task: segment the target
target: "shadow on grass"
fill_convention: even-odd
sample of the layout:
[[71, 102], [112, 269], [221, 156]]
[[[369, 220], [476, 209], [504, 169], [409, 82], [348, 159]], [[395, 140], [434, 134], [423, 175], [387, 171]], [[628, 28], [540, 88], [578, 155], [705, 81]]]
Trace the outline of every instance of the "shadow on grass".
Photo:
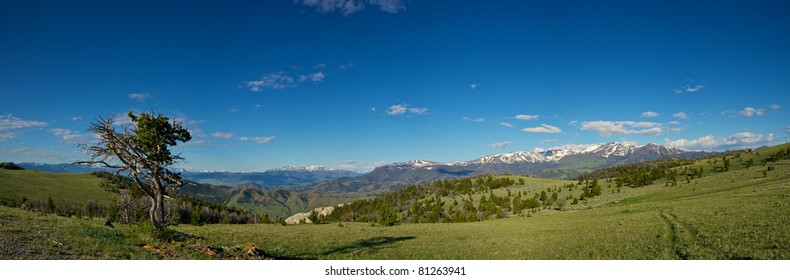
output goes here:
[[395, 243], [408, 240], [415, 239], [415, 236], [400, 236], [394, 237], [382, 236], [374, 237], [357, 241], [349, 245], [331, 248], [323, 253], [323, 255], [328, 255], [338, 253], [344, 254], [351, 253], [356, 253], [362, 251], [367, 253], [371, 253], [381, 249], [386, 248]]

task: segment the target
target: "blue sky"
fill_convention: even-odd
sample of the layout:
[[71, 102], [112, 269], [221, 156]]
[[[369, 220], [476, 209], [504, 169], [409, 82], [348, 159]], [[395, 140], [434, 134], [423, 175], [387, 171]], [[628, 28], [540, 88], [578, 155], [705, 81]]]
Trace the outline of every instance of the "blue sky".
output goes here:
[[74, 144], [93, 140], [86, 128], [96, 117], [155, 110], [184, 122], [193, 133], [193, 141], [175, 148], [188, 160], [180, 166], [196, 170], [253, 171], [288, 165], [317, 165], [363, 170], [386, 163], [416, 159], [450, 162], [474, 159], [487, 154], [613, 141], [643, 144], [652, 142], [693, 150], [720, 150], [786, 143], [790, 134], [790, 22], [788, 1], [496, 1], [298, 0], [283, 1], [1, 1], [0, 10], [0, 161], [68, 162], [85, 157]]

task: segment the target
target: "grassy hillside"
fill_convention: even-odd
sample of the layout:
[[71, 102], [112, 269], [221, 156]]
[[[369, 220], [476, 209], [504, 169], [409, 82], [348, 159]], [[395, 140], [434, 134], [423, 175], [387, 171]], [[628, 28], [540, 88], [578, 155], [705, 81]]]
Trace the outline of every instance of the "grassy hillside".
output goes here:
[[[171, 227], [182, 233], [170, 243], [151, 239], [142, 225], [118, 225], [114, 228], [103, 227], [102, 220], [44, 215], [0, 206], [0, 258], [5, 259], [115, 259], [195, 259], [240, 258], [250, 255], [232, 253], [251, 248], [260, 254], [278, 259], [790, 259], [790, 152], [790, 144], [728, 155], [726, 160], [722, 157], [699, 160], [690, 165], [672, 168], [681, 175], [676, 186], [670, 186], [668, 178], [660, 179], [647, 186], [634, 188], [624, 187], [618, 192], [602, 179], [603, 192], [599, 195], [563, 209], [545, 208], [527, 215], [512, 215], [508, 218], [467, 223], [406, 223], [388, 227], [367, 223], [338, 223], [284, 226], [274, 224], [179, 226]], [[494, 189], [496, 195], [519, 192], [533, 194], [545, 189], [560, 188], [565, 181], [512, 177], [516, 181], [523, 178], [525, 183]], [[705, 171], [701, 178], [682, 175], [699, 168]], [[578, 190], [563, 189], [562, 194], [578, 194]]]
[[63, 174], [26, 170], [10, 170], [0, 169], [0, 204], [10, 205], [18, 204], [22, 197], [30, 200], [41, 201], [46, 201], [50, 198], [58, 205], [64, 205], [70, 207], [82, 207], [88, 200], [92, 199], [103, 205], [108, 205], [116, 194], [104, 190], [100, 185], [103, 179], [89, 174]]
[[[708, 159], [697, 161], [692, 167], [703, 167], [707, 172], [704, 177], [682, 182], [676, 187], [665, 187], [666, 182], [660, 181], [645, 187], [629, 189], [624, 193], [604, 193], [586, 206], [564, 211], [548, 211], [528, 217], [516, 217], [472, 223], [444, 224], [403, 224], [391, 227], [372, 226], [367, 223], [353, 223], [291, 226], [257, 225], [197, 227], [180, 226], [178, 230], [205, 237], [210, 242], [233, 244], [247, 241], [262, 244], [262, 250], [294, 258], [319, 259], [786, 259], [790, 258], [790, 208], [787, 203], [790, 192], [790, 160], [783, 159], [761, 165], [766, 158], [788, 149], [789, 144], [730, 157], [730, 170], [723, 171], [723, 159]], [[750, 159], [758, 163], [746, 168]]]

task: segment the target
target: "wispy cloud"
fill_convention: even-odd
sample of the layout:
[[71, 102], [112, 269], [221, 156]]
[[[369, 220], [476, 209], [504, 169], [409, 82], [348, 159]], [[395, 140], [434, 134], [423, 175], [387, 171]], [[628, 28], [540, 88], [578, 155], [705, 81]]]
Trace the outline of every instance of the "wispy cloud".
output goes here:
[[790, 134], [790, 126], [788, 126], [785, 128], [785, 132], [788, 134]]
[[128, 115], [128, 113], [120, 113], [113, 116], [113, 125], [118, 126], [125, 126], [132, 125], [133, 123], [131, 119]]
[[26, 120], [22, 119], [9, 114], [0, 115], [0, 131], [22, 129], [36, 127], [43, 127], [49, 125], [45, 122]]
[[557, 142], [559, 140], [551, 138], [553, 139], [548, 139], [541, 141], [541, 144], [552, 144]]
[[344, 63], [346, 64], [341, 64], [338, 68], [341, 70], [347, 70], [354, 67], [356, 65], [353, 63]]
[[496, 143], [488, 144], [485, 145], [491, 148], [500, 149], [498, 148], [504, 149], [508, 146], [514, 143], [511, 141], [504, 141]]
[[378, 7], [381, 11], [394, 14], [406, 9], [406, 8], [402, 0], [296, 0], [295, 3], [308, 7], [318, 12], [325, 14], [337, 12], [345, 16], [348, 16], [358, 12], [364, 10], [367, 5]]
[[546, 124], [541, 124], [541, 126], [539, 127], [526, 128], [522, 129], [522, 131], [532, 133], [542, 133], [553, 134], [562, 132], [562, 130], [557, 127]]
[[389, 107], [386, 112], [387, 114], [392, 116], [409, 115], [422, 115], [427, 114], [429, 108], [418, 108], [410, 107], [406, 104], [397, 104]]
[[229, 139], [233, 137], [234, 135], [233, 133], [217, 131], [211, 134], [212, 137], [217, 138]]
[[0, 133], [0, 142], [5, 142], [9, 140], [13, 139], [17, 137], [17, 133], [10, 132], [8, 133]]
[[666, 124], [673, 125], [678, 125], [681, 123], [677, 121], [671, 121]]
[[298, 80], [301, 84], [307, 81], [318, 82], [323, 82], [323, 81], [326, 76], [326, 74], [322, 72], [316, 72], [311, 74], [301, 75], [299, 76]]
[[475, 90], [479, 85], [480, 84], [472, 83], [474, 84], [470, 84], [469, 87], [472, 89], [470, 90]]
[[485, 118], [475, 118], [463, 117], [462, 120], [472, 122], [484, 122], [485, 120]]
[[50, 133], [59, 138], [61, 142], [68, 144], [85, 144], [96, 140], [99, 138], [98, 135], [87, 133], [79, 133], [68, 129], [58, 128], [54, 128], [49, 130]]
[[775, 140], [774, 135], [770, 133], [766, 136], [749, 132], [742, 132], [740, 133], [733, 134], [723, 139], [718, 139], [711, 135], [709, 135], [693, 140], [679, 139], [677, 140], [665, 139], [665, 144], [669, 146], [691, 150], [722, 150], [748, 148], [771, 143]]
[[151, 97], [148, 93], [142, 92], [135, 92], [137, 93], [132, 93], [128, 95], [128, 96], [130, 100], [134, 100], [140, 102], [142, 102], [150, 98]]
[[617, 121], [586, 121], [581, 123], [581, 130], [598, 131], [599, 136], [606, 137], [614, 135], [623, 134], [657, 135], [665, 130], [662, 125], [658, 123], [652, 122]]
[[703, 89], [705, 86], [700, 84], [697, 84], [692, 81], [690, 81], [691, 83], [678, 88], [675, 88], [673, 91], [676, 93], [694, 93], [699, 91]]
[[250, 91], [257, 92], [263, 91], [265, 89], [270, 89], [275, 90], [287, 88], [297, 86], [294, 78], [285, 74], [284, 72], [279, 72], [277, 73], [271, 73], [262, 75], [260, 79], [246, 82], [246, 86]]
[[540, 117], [537, 115], [529, 115], [519, 114], [511, 118], [524, 121], [529, 121], [538, 119]]
[[512, 124], [505, 122], [500, 122], [499, 124], [506, 127], [512, 128], [513, 126]]
[[777, 110], [781, 108], [781, 106], [777, 104], [773, 104], [768, 107], [772, 108], [770, 109]]
[[679, 112], [672, 115], [672, 116], [679, 119], [683, 119], [684, 120], [689, 118], [687, 114], [683, 112]]
[[78, 122], [83, 120], [83, 117], [79, 116], [75, 116], [70, 119], [74, 122]]
[[238, 138], [238, 140], [243, 141], [253, 141], [258, 143], [259, 144], [266, 144], [277, 138], [274, 136], [269, 136], [267, 137], [242, 137]]
[[643, 112], [641, 115], [641, 117], [645, 118], [649, 118], [658, 117], [660, 114], [656, 112], [648, 111], [647, 112]]
[[260, 104], [256, 104], [254, 107], [254, 109], [259, 109], [263, 107], [264, 106]]
[[763, 108], [757, 109], [751, 107], [747, 107], [742, 110], [737, 112], [736, 111], [737, 115], [746, 117], [759, 116], [763, 116], [766, 114], [767, 110]]

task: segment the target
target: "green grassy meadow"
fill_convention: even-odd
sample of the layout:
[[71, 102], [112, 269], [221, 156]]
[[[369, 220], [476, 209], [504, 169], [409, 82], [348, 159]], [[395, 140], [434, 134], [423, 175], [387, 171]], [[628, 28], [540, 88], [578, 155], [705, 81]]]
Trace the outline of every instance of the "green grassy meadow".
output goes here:
[[79, 207], [85, 204], [89, 200], [93, 199], [102, 205], [107, 205], [117, 195], [103, 189], [100, 185], [102, 179], [89, 174], [74, 174], [52, 173], [29, 170], [10, 170], [0, 169], [0, 204], [4, 204], [9, 205], [19, 201], [23, 197], [30, 200], [45, 201], [50, 198], [57, 204], [61, 204], [73, 207]]
[[[618, 193], [603, 180], [603, 194], [574, 205], [567, 204], [563, 210], [545, 208], [536, 213], [474, 223], [403, 224], [387, 227], [366, 223], [337, 223], [282, 226], [278, 224], [217, 225], [194, 226], [186, 225], [171, 226], [181, 237], [169, 243], [151, 238], [140, 225], [118, 225], [114, 228], [103, 227], [103, 220], [46, 215], [0, 206], [0, 259], [202, 259], [233, 258], [238, 255], [211, 252], [232, 252], [232, 248], [255, 246], [263, 255], [277, 259], [610, 259], [790, 259], [790, 160], [764, 161], [771, 155], [790, 147], [786, 144], [730, 156], [730, 169], [723, 172], [721, 158], [697, 160], [690, 168], [704, 168], [705, 177], [686, 180], [684, 176], [676, 187], [667, 187], [667, 179], [661, 179], [648, 186], [637, 188], [624, 187]], [[85, 175], [67, 175], [12, 171], [0, 171], [0, 198], [9, 200], [21, 194], [31, 198], [51, 197], [82, 203], [90, 196], [105, 199], [111, 194], [98, 187], [98, 182]], [[513, 177], [525, 179], [525, 184], [493, 190], [500, 196], [508, 191], [535, 193], [572, 182], [524, 177]], [[561, 194], [578, 196], [578, 192], [565, 189]], [[62, 190], [71, 190], [73, 197], [67, 199]], [[680, 171], [687, 167], [676, 167]]]

